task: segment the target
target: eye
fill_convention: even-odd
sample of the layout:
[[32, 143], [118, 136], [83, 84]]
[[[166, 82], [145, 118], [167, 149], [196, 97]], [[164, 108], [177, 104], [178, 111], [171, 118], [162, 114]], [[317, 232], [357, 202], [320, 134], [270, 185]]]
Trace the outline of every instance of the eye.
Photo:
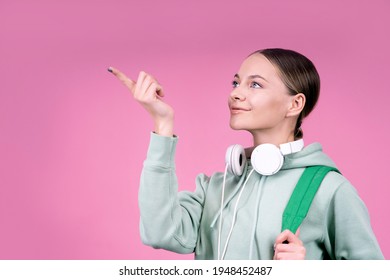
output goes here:
[[234, 80], [233, 82], [232, 80], [232, 87], [235, 88], [239, 86], [239, 83], [238, 82]]
[[262, 88], [262, 87], [259, 83], [255, 82], [252, 82], [250, 85], [251, 88]]

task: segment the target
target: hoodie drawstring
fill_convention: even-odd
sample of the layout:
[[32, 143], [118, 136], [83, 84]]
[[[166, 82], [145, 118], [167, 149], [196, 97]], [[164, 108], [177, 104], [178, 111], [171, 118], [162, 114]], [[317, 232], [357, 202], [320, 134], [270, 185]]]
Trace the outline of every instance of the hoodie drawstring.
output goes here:
[[264, 186], [267, 176], [262, 176], [258, 185], [257, 195], [256, 198], [255, 213], [254, 222], [251, 234], [251, 239], [249, 247], [249, 260], [252, 260], [253, 250], [255, 242], [256, 231], [258, 222], [259, 211], [260, 201], [264, 190]]

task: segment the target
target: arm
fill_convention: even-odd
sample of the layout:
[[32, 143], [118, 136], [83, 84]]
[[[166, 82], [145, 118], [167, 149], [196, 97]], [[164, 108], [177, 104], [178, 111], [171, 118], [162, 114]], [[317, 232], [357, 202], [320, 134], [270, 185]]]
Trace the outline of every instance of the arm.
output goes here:
[[195, 193], [185, 192], [178, 192], [178, 187], [175, 169], [174, 158], [177, 140], [177, 137], [165, 137], [152, 133], [149, 148], [142, 173], [139, 194], [139, 203], [141, 218], [140, 229], [142, 241], [147, 245], [157, 248], [161, 248], [181, 253], [191, 253], [194, 251], [198, 237], [198, 230], [202, 212], [205, 193], [205, 189], [207, 185], [207, 177], [199, 176], [197, 182], [197, 187]]
[[177, 182], [174, 163], [174, 157], [177, 138], [173, 136], [174, 110], [162, 100], [164, 93], [162, 88], [155, 78], [145, 72], [141, 71], [136, 82], [129, 78], [116, 68], [111, 67], [107, 69], [122, 82], [132, 94], [134, 98], [150, 115], [154, 122], [154, 132], [151, 136], [149, 149], [142, 173], [139, 195], [139, 203], [141, 215], [140, 231], [143, 242], [154, 247], [163, 248], [182, 253], [190, 253], [194, 251], [197, 238], [198, 228], [203, 207], [204, 189], [203, 182], [207, 181], [198, 178], [197, 189], [195, 193], [183, 192], [177, 193]]
[[369, 214], [366, 207], [354, 188], [346, 180], [336, 191], [329, 205], [325, 223], [325, 246], [330, 255], [334, 259], [344, 259], [359, 260], [366, 259], [370, 260], [375, 259], [384, 259], [384, 258], [370, 224]]

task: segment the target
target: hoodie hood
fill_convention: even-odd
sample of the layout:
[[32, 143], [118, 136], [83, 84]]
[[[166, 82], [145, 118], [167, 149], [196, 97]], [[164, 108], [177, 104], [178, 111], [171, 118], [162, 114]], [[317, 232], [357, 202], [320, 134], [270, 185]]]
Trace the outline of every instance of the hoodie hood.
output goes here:
[[302, 168], [310, 166], [322, 165], [337, 168], [334, 162], [323, 152], [321, 143], [312, 143], [305, 147], [299, 152], [292, 154], [286, 155], [284, 158], [284, 163], [281, 169], [283, 170], [297, 168]]

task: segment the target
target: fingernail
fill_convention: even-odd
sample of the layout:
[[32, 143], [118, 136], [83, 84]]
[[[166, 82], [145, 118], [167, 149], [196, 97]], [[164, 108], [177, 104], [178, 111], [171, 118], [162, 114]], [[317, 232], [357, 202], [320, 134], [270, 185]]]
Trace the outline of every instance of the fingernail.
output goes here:
[[111, 67], [110, 66], [107, 70], [112, 73], [113, 71]]

